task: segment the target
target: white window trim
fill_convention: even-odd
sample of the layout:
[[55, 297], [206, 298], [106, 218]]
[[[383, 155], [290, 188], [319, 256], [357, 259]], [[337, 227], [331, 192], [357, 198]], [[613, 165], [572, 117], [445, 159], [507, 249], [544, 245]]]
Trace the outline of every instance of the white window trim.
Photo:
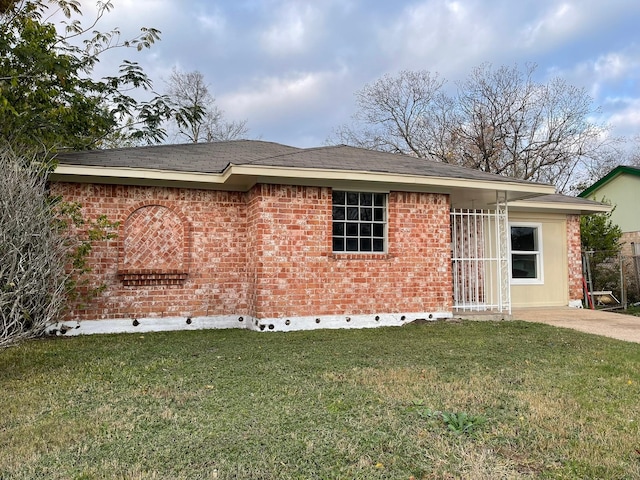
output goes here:
[[[349, 193], [355, 193], [362, 194], [360, 193], [383, 194], [385, 197], [384, 211], [383, 234], [383, 245], [384, 247], [382, 251], [346, 251], [348, 250], [340, 251], [332, 250], [332, 254], [337, 255], [385, 255], [388, 253], [389, 241], [388, 229], [389, 221], [389, 191], [380, 189], [369, 189], [365, 190], [349, 188], [333, 188], [331, 192], [335, 191]], [[334, 221], [332, 216], [332, 230]], [[379, 222], [371, 222], [374, 223], [381, 223]]]
[[[543, 246], [542, 223], [522, 222], [509, 222], [509, 273], [511, 285], [540, 285], [544, 284], [543, 253]], [[511, 246], [511, 227], [529, 227], [536, 228], [537, 236], [537, 242], [538, 248], [537, 252], [525, 251], [512, 251]], [[517, 254], [527, 254], [536, 253], [537, 260], [536, 269], [538, 275], [537, 278], [512, 278], [512, 262], [514, 253]]]

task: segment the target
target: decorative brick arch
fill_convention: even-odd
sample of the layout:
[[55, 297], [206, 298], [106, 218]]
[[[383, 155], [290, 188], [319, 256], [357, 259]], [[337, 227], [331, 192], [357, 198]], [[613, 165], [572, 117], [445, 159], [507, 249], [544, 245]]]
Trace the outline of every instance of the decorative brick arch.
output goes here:
[[119, 229], [118, 262], [118, 273], [125, 286], [166, 285], [182, 284], [186, 279], [189, 272], [191, 233], [189, 223], [182, 213], [173, 209], [171, 204], [155, 201], [139, 203], [128, 210]]

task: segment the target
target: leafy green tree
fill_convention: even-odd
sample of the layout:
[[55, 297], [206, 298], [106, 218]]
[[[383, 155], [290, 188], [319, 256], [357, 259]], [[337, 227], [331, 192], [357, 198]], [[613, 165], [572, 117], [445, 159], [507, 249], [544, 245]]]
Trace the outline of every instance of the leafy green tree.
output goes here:
[[620, 227], [612, 222], [611, 218], [612, 212], [602, 213], [587, 215], [581, 217], [581, 240], [583, 250], [599, 252], [617, 255], [621, 250], [620, 240], [622, 233]]
[[[102, 216], [84, 219], [80, 205], [48, 196], [47, 177], [54, 165], [55, 152], [64, 149], [84, 149], [158, 142], [166, 137], [160, 124], [173, 114], [164, 97], [152, 93], [152, 83], [137, 63], [124, 60], [116, 75], [98, 79], [91, 77], [102, 53], [117, 48], [148, 49], [159, 37], [159, 31], [143, 27], [139, 35], [124, 41], [118, 29], [105, 33], [94, 30], [98, 21], [114, 7], [110, 1], [99, 2], [96, 17], [90, 25], [83, 26], [78, 18], [82, 13], [78, 0], [0, 0], [0, 169], [3, 173], [0, 177], [0, 347], [22, 339], [41, 335], [71, 305], [77, 305], [99, 290], [99, 286], [87, 285], [84, 275], [90, 268], [86, 261], [94, 242], [112, 239], [114, 225]], [[150, 91], [154, 98], [148, 101], [139, 101], [132, 95]], [[51, 20], [62, 16], [66, 19], [61, 26]]]
[[[0, 138], [6, 141], [17, 152], [42, 152], [51, 153], [61, 149], [77, 149], [99, 148], [106, 139], [115, 137], [124, 142], [156, 143], [166, 138], [161, 123], [172, 114], [165, 98], [153, 93], [151, 81], [138, 64], [127, 60], [123, 61], [116, 75], [98, 79], [92, 78], [93, 70], [103, 53], [118, 48], [148, 49], [159, 37], [159, 30], [144, 27], [136, 37], [124, 41], [117, 29], [107, 32], [100, 32], [94, 29], [99, 20], [114, 7], [111, 1], [99, 2], [96, 18], [90, 25], [83, 25], [78, 18], [82, 13], [79, 0], [3, 0], [0, 4]], [[152, 92], [153, 98], [148, 101], [139, 101], [132, 94], [142, 91]], [[66, 18], [60, 32], [52, 19], [61, 14]]]

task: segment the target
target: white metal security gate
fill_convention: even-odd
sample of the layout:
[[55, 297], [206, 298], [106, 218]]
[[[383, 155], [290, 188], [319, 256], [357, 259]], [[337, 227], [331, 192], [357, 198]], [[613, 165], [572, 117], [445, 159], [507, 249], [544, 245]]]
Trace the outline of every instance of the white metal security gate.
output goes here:
[[494, 311], [511, 313], [508, 246], [508, 224], [507, 205], [503, 195], [498, 194], [495, 210], [453, 209], [451, 213], [452, 260], [454, 307], [457, 311]]

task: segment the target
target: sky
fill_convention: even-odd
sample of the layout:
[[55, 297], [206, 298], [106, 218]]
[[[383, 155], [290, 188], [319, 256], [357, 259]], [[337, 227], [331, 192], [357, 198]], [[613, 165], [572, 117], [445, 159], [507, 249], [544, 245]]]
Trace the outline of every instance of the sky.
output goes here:
[[[349, 123], [355, 111], [355, 92], [386, 74], [396, 75], [400, 70], [427, 70], [447, 80], [446, 89], [453, 89], [478, 66], [487, 62], [494, 66], [536, 64], [535, 80], [545, 82], [558, 75], [570, 84], [586, 89], [599, 111], [593, 119], [611, 125], [611, 135], [637, 136], [640, 132], [640, 0], [273, 0], [111, 0], [115, 8], [98, 23], [100, 31], [117, 25], [124, 37], [133, 37], [141, 26], [159, 28], [162, 39], [149, 50], [140, 52], [116, 50], [103, 59], [96, 73], [112, 74], [122, 58], [140, 63], [158, 91], [163, 92], [172, 69], [202, 72], [227, 120], [247, 120], [250, 137], [300, 147], [323, 146], [338, 125]], [[82, 1], [85, 19], [90, 19], [93, 1]]]

